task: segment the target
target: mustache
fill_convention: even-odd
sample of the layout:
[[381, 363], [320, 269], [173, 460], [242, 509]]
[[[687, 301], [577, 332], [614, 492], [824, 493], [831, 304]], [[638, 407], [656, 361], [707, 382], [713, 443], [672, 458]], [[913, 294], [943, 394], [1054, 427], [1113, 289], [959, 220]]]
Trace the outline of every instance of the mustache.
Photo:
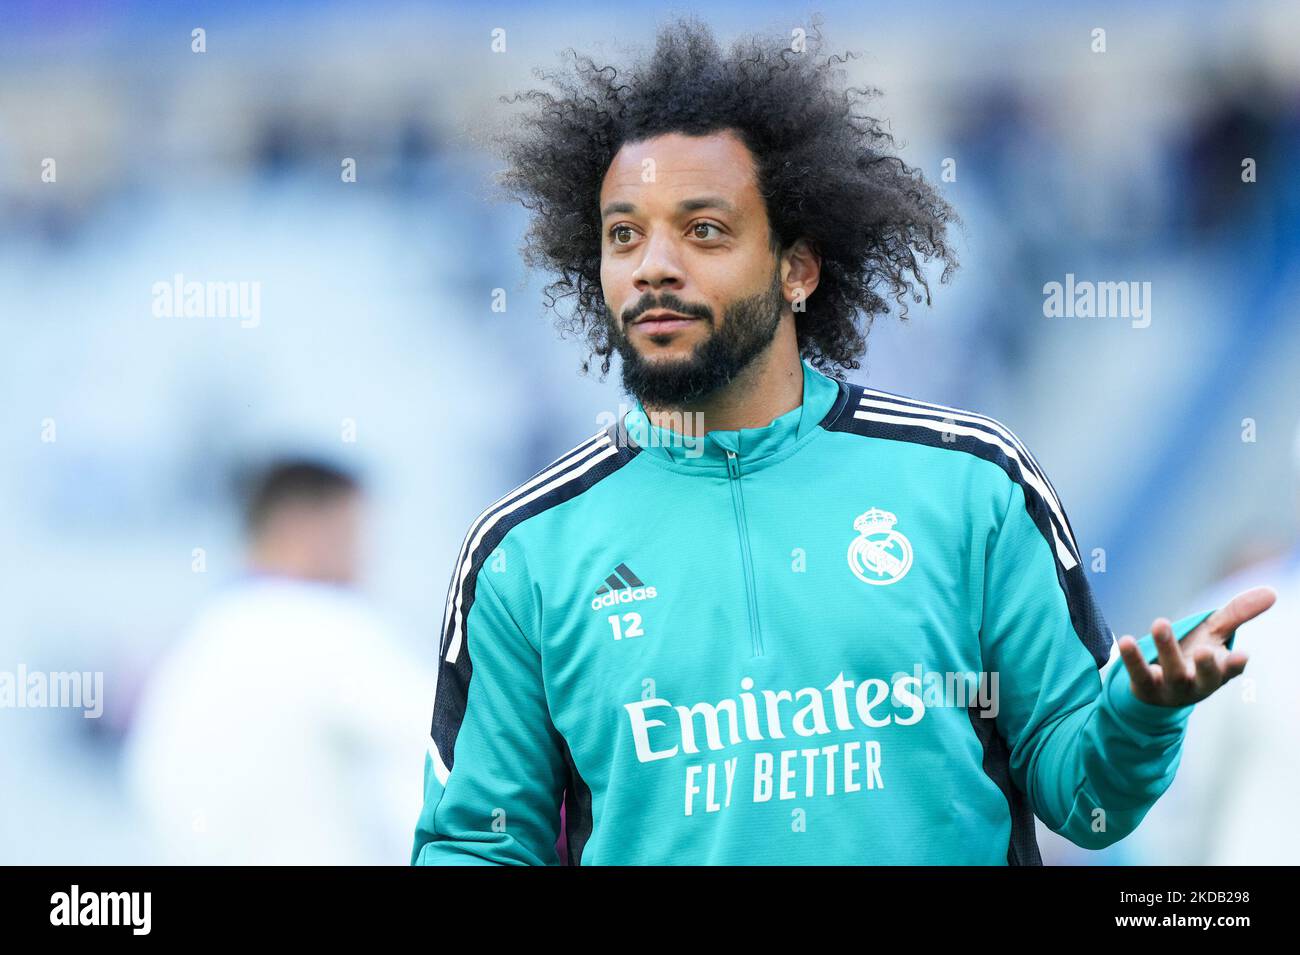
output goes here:
[[712, 323], [713, 311], [706, 306], [689, 304], [671, 294], [660, 295], [657, 301], [651, 297], [644, 297], [633, 306], [622, 313], [622, 324], [626, 326], [633, 322], [643, 314], [648, 311], [659, 309], [675, 312], [685, 315], [704, 319]]

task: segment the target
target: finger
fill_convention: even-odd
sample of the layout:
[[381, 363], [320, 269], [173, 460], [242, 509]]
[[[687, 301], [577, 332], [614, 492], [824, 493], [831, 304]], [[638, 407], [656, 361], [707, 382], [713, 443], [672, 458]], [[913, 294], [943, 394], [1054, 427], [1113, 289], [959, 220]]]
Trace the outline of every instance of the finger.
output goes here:
[[1194, 673], [1188, 665], [1175, 637], [1169, 620], [1162, 617], [1153, 622], [1151, 631], [1155, 641], [1165, 686], [1178, 691], [1186, 691], [1192, 688], [1194, 681]]
[[1248, 661], [1248, 654], [1243, 651], [1233, 651], [1228, 657], [1225, 662], [1224, 673], [1224, 683], [1232, 679], [1242, 673]]
[[1153, 696], [1158, 692], [1151, 669], [1144, 659], [1138, 647], [1137, 641], [1131, 635], [1124, 635], [1118, 641], [1119, 650], [1129, 676], [1134, 694], [1138, 696]]
[[1259, 586], [1245, 591], [1237, 595], [1224, 606], [1215, 611], [1203, 622], [1218, 639], [1223, 640], [1234, 630], [1244, 623], [1270, 608], [1276, 600], [1277, 594], [1271, 587]]
[[1219, 667], [1214, 650], [1206, 645], [1196, 649], [1192, 655], [1196, 672], [1195, 686], [1198, 697], [1202, 698], [1209, 695], [1219, 688], [1224, 680], [1224, 676]]

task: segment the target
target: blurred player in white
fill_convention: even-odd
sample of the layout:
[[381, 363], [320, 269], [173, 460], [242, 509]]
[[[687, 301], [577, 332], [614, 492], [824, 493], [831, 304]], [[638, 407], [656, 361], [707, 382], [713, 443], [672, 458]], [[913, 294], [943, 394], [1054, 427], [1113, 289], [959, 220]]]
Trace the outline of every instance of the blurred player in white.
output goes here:
[[251, 495], [246, 516], [250, 540], [249, 572], [228, 584], [206, 605], [150, 678], [135, 716], [127, 748], [127, 776], [133, 795], [157, 835], [161, 862], [222, 864], [405, 864], [412, 820], [419, 811], [422, 793], [410, 783], [409, 766], [423, 755], [431, 681], [426, 670], [400, 652], [382, 622], [355, 591], [361, 551], [363, 496], [354, 477], [311, 461], [289, 461], [268, 469]]
[[[1216, 599], [1231, 598], [1244, 581], [1273, 588], [1278, 593], [1274, 609], [1254, 620], [1248, 647], [1254, 664], [1235, 684], [1200, 702], [1191, 717], [1175, 779], [1132, 836], [1135, 862], [1163, 865], [1294, 865], [1300, 862], [1300, 826], [1294, 805], [1300, 788], [1300, 701], [1288, 679], [1300, 665], [1300, 540], [1284, 554], [1236, 571], [1190, 602], [1190, 606], [1213, 605]], [[1295, 504], [1300, 504], [1300, 429], [1296, 432], [1293, 455], [1297, 485]]]

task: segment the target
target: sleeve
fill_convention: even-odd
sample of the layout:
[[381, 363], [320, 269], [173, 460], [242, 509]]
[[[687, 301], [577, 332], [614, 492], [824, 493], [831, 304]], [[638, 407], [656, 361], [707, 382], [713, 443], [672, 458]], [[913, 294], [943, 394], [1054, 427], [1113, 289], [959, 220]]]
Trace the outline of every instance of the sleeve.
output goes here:
[[485, 562], [473, 564], [460, 589], [453, 577], [439, 657], [429, 749], [425, 757], [425, 801], [417, 824], [411, 860], [413, 865], [467, 865], [482, 864], [555, 865], [559, 862], [556, 848], [566, 771], [563, 741], [551, 720], [543, 685], [540, 654], [500, 597]]
[[[1085, 849], [1103, 849], [1131, 833], [1174, 778], [1184, 733], [1192, 706], [1174, 708], [1144, 703], [1132, 694], [1127, 671], [1116, 653], [1108, 673], [1100, 672], [1111, 657], [1114, 638], [1094, 600], [1065, 512], [1042, 472], [1023, 472], [1021, 481], [1013, 481], [1000, 523], [987, 540], [984, 570], [984, 602], [980, 639], [985, 668], [997, 682], [995, 723], [1006, 744], [1012, 781], [1026, 795], [1035, 814], [1052, 830]], [[1172, 622], [1179, 641], [1213, 611], [1213, 607]], [[1149, 663], [1158, 659], [1153, 635], [1139, 637], [1139, 647]]]

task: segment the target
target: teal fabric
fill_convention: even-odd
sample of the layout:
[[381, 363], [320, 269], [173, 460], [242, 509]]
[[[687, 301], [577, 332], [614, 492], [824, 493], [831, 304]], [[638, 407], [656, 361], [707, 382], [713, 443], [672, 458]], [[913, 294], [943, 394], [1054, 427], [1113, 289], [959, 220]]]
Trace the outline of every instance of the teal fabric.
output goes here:
[[776, 418], [763, 428], [709, 431], [702, 439], [651, 424], [640, 401], [625, 419], [627, 433], [636, 443], [661, 460], [685, 467], [696, 467], [708, 470], [726, 470], [726, 451], [731, 450], [744, 459], [746, 467], [774, 455], [792, 453], [806, 443], [839, 394], [837, 381], [815, 371], [807, 362], [803, 362], [803, 399], [797, 408]]
[[[432, 739], [411, 861], [416, 864], [554, 864], [562, 799], [575, 862], [594, 864], [1009, 864], [1027, 836], [1016, 803], [1080, 846], [1102, 849], [1130, 833], [1174, 778], [1190, 708], [1153, 707], [1134, 698], [1121, 660], [1099, 672], [1114, 636], [1092, 603], [1086, 577], [1049, 530], [1046, 480], [1028, 480], [1030, 455], [1015, 443], [966, 434], [951, 443], [915, 421], [914, 399], [881, 397], [823, 375], [804, 362], [803, 403], [761, 428], [710, 432], [700, 441], [649, 424], [639, 403], [621, 422], [631, 443], [623, 451], [605, 449], [578, 493], [567, 493], [562, 464], [496, 503], [503, 516], [474, 523], [458, 556], [441, 650]], [[1174, 622], [1180, 639], [1211, 612], [1207, 609]], [[621, 566], [641, 584], [614, 589], [606, 582]], [[958, 418], [956, 430], [987, 431], [988, 426]], [[1157, 658], [1149, 633], [1139, 641], [1149, 661]], [[857, 418], [855, 402], [884, 420]], [[499, 541], [483, 528], [507, 526]]]

